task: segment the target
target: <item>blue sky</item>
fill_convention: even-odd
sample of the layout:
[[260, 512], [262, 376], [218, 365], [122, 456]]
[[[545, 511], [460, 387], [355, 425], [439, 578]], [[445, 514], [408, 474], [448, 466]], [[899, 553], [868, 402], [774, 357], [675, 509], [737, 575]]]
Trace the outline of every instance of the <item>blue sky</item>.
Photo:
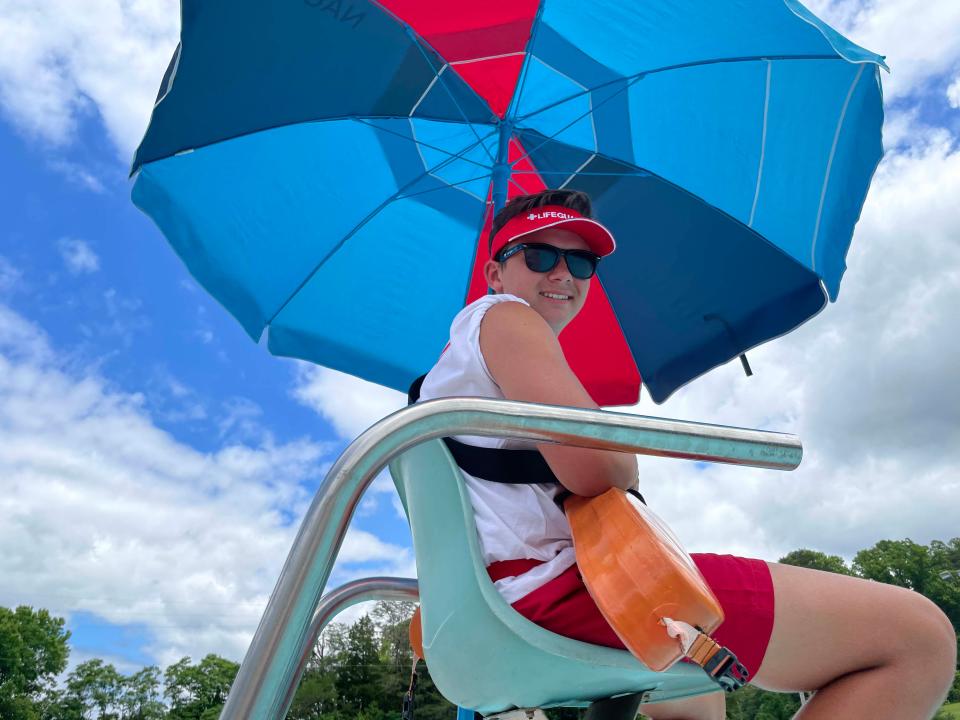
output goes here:
[[[152, 223], [129, 203], [128, 160], [146, 125], [157, 84], [176, 41], [178, 14], [175, 0], [135, 4], [99, 0], [78, 6], [42, 0], [29, 4], [0, 0], [0, 75], [0, 518], [0, 605], [30, 604], [63, 614], [73, 632], [74, 662], [99, 655], [127, 671], [213, 651], [240, 660], [304, 511], [327, 467], [354, 436], [403, 401], [397, 393], [267, 354], [192, 280]], [[894, 74], [885, 77], [888, 155], [877, 176], [854, 240], [840, 301], [802, 329], [752, 352], [750, 380], [734, 362], [685, 388], [661, 408], [640, 404], [641, 413], [795, 432], [807, 449], [801, 470], [787, 474], [641, 459], [644, 491], [692, 550], [724, 550], [773, 559], [800, 546], [848, 556], [884, 537], [909, 537], [922, 542], [955, 536], [960, 487], [955, 469], [960, 458], [960, 351], [955, 312], [960, 303], [960, 66], [960, 12], [955, 1], [876, 0], [867, 4], [822, 0], [809, 5], [856, 41], [886, 55]], [[379, 479], [356, 517], [332, 583], [368, 573], [411, 575], [414, 571], [408, 536], [388, 480]]]

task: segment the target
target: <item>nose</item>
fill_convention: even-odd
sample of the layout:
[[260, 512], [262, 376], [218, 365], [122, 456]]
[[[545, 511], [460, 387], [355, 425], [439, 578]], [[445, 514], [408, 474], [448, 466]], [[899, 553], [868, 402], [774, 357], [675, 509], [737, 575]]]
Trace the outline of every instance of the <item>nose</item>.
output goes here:
[[572, 281], [573, 278], [567, 266], [565, 257], [561, 256], [553, 269], [548, 272], [548, 278], [552, 281]]

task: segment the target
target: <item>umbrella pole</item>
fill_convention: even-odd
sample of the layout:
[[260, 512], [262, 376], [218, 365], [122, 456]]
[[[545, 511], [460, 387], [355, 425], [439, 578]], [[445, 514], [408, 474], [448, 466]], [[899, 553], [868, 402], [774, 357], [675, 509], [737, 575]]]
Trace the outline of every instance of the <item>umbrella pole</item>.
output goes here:
[[500, 120], [499, 125], [499, 138], [497, 156], [492, 171], [492, 197], [494, 205], [494, 213], [498, 212], [506, 203], [508, 192], [508, 185], [511, 173], [511, 167], [509, 161], [509, 146], [513, 131], [513, 122], [508, 120]]

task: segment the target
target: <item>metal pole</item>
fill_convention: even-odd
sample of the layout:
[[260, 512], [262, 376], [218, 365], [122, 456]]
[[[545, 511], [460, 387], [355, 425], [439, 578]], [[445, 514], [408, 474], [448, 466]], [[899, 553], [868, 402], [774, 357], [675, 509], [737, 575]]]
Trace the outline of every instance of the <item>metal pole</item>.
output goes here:
[[499, 134], [498, 141], [498, 150], [496, 160], [492, 170], [492, 188], [491, 193], [494, 206], [494, 213], [498, 212], [505, 205], [508, 193], [508, 184], [511, 173], [511, 167], [509, 163], [509, 143], [513, 133], [513, 122], [504, 119], [499, 122], [498, 129]]
[[327, 475], [307, 513], [221, 715], [221, 720], [273, 720], [285, 716], [289, 678], [297, 674], [300, 658], [311, 643], [310, 626], [349, 522], [365, 488], [391, 459], [423, 441], [450, 435], [473, 435], [519, 438], [599, 449], [781, 469], [794, 469], [803, 457], [799, 439], [791, 435], [661, 419], [628, 414], [478, 398], [447, 398], [419, 403], [392, 414], [361, 434], [342, 454]]
[[419, 598], [417, 580], [405, 578], [369, 577], [346, 583], [323, 596], [314, 615], [307, 634], [307, 641], [302, 649], [296, 672], [289, 676], [283, 701], [284, 715], [292, 702], [300, 679], [319, 636], [332, 619], [346, 608], [361, 602], [381, 600], [416, 602]]

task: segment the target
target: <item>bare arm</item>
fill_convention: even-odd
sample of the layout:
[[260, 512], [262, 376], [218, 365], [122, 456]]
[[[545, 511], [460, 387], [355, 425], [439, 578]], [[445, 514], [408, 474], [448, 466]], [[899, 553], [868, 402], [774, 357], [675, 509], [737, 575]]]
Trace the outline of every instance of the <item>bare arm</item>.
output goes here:
[[[556, 336], [544, 319], [534, 310], [520, 303], [506, 302], [495, 305], [487, 311], [481, 324], [480, 347], [487, 367], [507, 399], [594, 409], [598, 408], [569, 367]], [[628, 488], [637, 485], [637, 464], [634, 456], [622, 453], [548, 444], [541, 444], [538, 448], [561, 483], [574, 494], [594, 496], [612, 487]]]

